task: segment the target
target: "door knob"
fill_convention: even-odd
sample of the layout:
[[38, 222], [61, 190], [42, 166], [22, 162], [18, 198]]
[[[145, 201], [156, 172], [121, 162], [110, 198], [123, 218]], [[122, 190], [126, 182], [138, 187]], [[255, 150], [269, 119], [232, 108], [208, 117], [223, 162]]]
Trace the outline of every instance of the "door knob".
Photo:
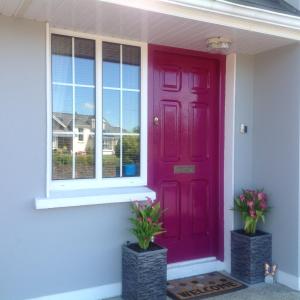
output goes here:
[[159, 122], [159, 119], [156, 115], [153, 119], [154, 126], [155, 124], [157, 126]]

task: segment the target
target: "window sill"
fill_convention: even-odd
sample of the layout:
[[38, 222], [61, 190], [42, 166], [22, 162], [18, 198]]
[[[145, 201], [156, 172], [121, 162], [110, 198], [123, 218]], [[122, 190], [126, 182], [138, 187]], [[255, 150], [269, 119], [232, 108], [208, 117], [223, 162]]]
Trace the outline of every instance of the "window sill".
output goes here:
[[99, 189], [85, 190], [54, 191], [50, 193], [49, 197], [45, 198], [35, 198], [35, 208], [39, 210], [42, 209], [82, 206], [104, 204], [129, 202], [136, 201], [142, 201], [146, 200], [146, 197], [150, 197], [152, 200], [156, 199], [156, 193], [148, 187], [142, 186], [137, 187], [108, 188]]

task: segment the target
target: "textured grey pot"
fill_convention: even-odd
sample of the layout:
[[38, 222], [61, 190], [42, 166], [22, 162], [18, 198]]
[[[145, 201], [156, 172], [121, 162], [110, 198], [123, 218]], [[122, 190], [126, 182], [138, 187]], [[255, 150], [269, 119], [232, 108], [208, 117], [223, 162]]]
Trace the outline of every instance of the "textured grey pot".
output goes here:
[[245, 282], [251, 284], [263, 282], [265, 277], [264, 274], [264, 263], [272, 263], [272, 237], [270, 233], [266, 233], [261, 231], [257, 231], [256, 235], [246, 235], [243, 230], [237, 230], [231, 232], [231, 272], [232, 276]]
[[122, 249], [122, 296], [124, 300], [166, 300], [167, 258], [167, 249], [160, 247], [158, 250], [141, 252], [137, 252], [128, 247], [130, 245], [124, 245]]

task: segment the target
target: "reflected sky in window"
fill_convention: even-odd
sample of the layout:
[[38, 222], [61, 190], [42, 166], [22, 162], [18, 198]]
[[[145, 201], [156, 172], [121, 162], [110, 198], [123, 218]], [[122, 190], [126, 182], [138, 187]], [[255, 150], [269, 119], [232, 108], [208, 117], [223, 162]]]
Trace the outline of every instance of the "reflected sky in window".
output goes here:
[[72, 58], [71, 56], [61, 55], [52, 55], [52, 81], [56, 82], [65, 83], [72, 83]]
[[140, 93], [138, 92], [130, 92], [127, 91], [123, 92], [123, 132], [138, 133], [140, 132]]
[[[103, 119], [108, 123], [104, 129], [104, 132], [116, 132], [116, 127], [119, 128], [120, 126], [120, 92], [115, 90], [103, 90]], [[115, 127], [114, 129], [109, 127]], [[120, 131], [119, 129], [118, 132]]]
[[95, 61], [92, 59], [84, 58], [80, 58], [76, 57], [75, 60], [75, 83], [77, 84], [90, 85], [94, 85], [95, 83]]
[[104, 60], [103, 65], [103, 86], [106, 87], [110, 87], [119, 88], [120, 86], [120, 64], [111, 62], [105, 62]]
[[75, 90], [75, 110], [76, 114], [79, 114], [93, 116], [95, 115], [95, 90], [94, 88], [82, 87], [76, 87]]
[[72, 114], [73, 110], [73, 96], [72, 87], [68, 86], [53, 85], [52, 92], [52, 99], [53, 99], [52, 103], [53, 107], [53, 112], [68, 113]]

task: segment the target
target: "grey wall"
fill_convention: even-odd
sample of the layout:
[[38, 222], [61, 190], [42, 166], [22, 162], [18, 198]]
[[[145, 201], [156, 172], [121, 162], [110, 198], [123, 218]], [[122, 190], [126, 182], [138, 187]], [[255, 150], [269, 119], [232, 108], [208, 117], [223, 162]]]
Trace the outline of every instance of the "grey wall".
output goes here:
[[[235, 114], [235, 128], [234, 159], [234, 190], [236, 195], [240, 194], [242, 189], [253, 188], [253, 111], [254, 69], [254, 57], [249, 55], [237, 55], [236, 68], [236, 91]], [[237, 229], [242, 227], [242, 222], [238, 213], [234, 213], [234, 227]], [[248, 126], [248, 134], [240, 134], [240, 126], [242, 123]]]
[[46, 169], [46, 101], [45, 24], [0, 16], [0, 126], [1, 130], [0, 165], [0, 191], [1, 195], [0, 224], [1, 245], [0, 250], [0, 300], [17, 300], [67, 291], [82, 289], [120, 281], [121, 259], [121, 244], [128, 239], [128, 204], [101, 205], [85, 207], [36, 211], [33, 206], [35, 197], [45, 197]]
[[300, 1], [298, 0], [286, 0], [286, 2], [287, 2], [298, 9], [300, 9]]
[[254, 109], [253, 114], [254, 118], [253, 149], [253, 182], [256, 186], [263, 187], [270, 196], [270, 200], [273, 207], [271, 212], [267, 217], [265, 229], [273, 233], [273, 260], [278, 263], [281, 270], [294, 275], [298, 275], [299, 251], [298, 247], [299, 201], [299, 114], [300, 86], [299, 82], [300, 74], [300, 45], [292, 45], [255, 56], [254, 91]]
[[[251, 188], [253, 183], [252, 170], [253, 166], [252, 162], [253, 158], [253, 151], [252, 147], [253, 143], [253, 93], [254, 85], [253, 87], [254, 73], [254, 57], [246, 55], [237, 55], [236, 84], [235, 123], [235, 144], [234, 179], [235, 193], [240, 193], [242, 188]], [[242, 123], [248, 126], [248, 134], [240, 134], [240, 125]]]
[[[271, 211], [267, 216], [267, 223], [261, 227], [273, 234], [273, 258], [282, 271], [296, 276], [300, 276], [299, 241], [299, 147], [300, 86], [299, 82], [300, 74], [300, 45], [292, 45], [252, 56], [238, 55], [237, 62], [235, 120], [235, 193], [239, 193], [241, 188], [264, 188], [270, 197]], [[241, 123], [248, 124], [248, 134], [242, 136], [238, 130]], [[240, 217], [235, 214], [235, 228], [241, 227]]]

